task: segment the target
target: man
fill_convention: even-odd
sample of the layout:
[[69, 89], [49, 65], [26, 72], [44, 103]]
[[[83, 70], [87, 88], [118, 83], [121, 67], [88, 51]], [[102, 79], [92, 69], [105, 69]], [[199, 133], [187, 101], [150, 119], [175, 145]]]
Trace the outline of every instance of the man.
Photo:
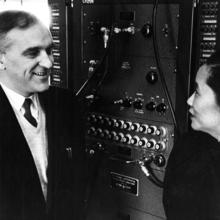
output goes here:
[[76, 101], [68, 91], [52, 87], [49, 87], [49, 80], [50, 70], [53, 64], [52, 45], [52, 39], [49, 30], [35, 17], [26, 12], [18, 11], [5, 11], [0, 14], [0, 220], [43, 220], [47, 219], [54, 220], [81, 220], [83, 204], [83, 188], [84, 184], [82, 175], [84, 162], [83, 158], [84, 152], [81, 143], [83, 131], [79, 125], [82, 124], [77, 109], [80, 107], [76, 105]]

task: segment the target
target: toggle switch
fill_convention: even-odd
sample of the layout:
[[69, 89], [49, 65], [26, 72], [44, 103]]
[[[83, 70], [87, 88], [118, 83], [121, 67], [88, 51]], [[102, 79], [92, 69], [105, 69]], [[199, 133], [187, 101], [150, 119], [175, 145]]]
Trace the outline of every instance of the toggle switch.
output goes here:
[[153, 101], [149, 101], [151, 102], [148, 102], [145, 106], [148, 111], [154, 111], [156, 108], [156, 103]]
[[163, 103], [161, 103], [157, 105], [156, 110], [158, 113], [164, 114], [166, 112], [167, 106]]
[[153, 29], [151, 24], [148, 22], [149, 23], [144, 24], [142, 28], [141, 27], [141, 32], [145, 38], [150, 38], [151, 37], [153, 33]]
[[164, 156], [160, 154], [158, 155], [156, 155], [153, 161], [155, 165], [159, 166], [157, 167], [161, 167], [165, 166], [166, 162], [166, 160]]
[[158, 76], [157, 72], [153, 71], [151, 71], [147, 73], [146, 78], [147, 82], [148, 82], [153, 85], [154, 84], [158, 81]]
[[109, 29], [105, 27], [101, 27], [100, 31], [103, 32], [103, 38], [104, 44], [104, 48], [107, 48], [109, 39], [109, 34], [110, 30]]
[[133, 103], [134, 108], [137, 109], [142, 109], [143, 105], [143, 100], [138, 98], [136, 99], [135, 100]]

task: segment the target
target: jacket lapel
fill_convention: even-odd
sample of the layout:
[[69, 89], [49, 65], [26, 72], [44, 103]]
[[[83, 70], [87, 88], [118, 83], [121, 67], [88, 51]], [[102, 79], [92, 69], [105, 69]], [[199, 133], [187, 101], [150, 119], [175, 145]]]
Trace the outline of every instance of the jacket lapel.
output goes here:
[[[40, 182], [37, 171], [33, 158], [28, 145], [24, 136], [21, 128], [14, 112], [1, 86], [0, 87], [0, 132], [1, 136], [0, 143], [0, 159], [2, 159], [3, 166], [5, 170], [10, 176], [14, 180], [7, 184], [16, 185], [16, 183], [19, 191], [20, 189], [21, 194], [31, 198], [34, 196], [35, 199], [41, 203], [44, 201], [42, 192]], [[23, 203], [26, 201], [17, 201]], [[23, 198], [19, 198], [22, 200]]]

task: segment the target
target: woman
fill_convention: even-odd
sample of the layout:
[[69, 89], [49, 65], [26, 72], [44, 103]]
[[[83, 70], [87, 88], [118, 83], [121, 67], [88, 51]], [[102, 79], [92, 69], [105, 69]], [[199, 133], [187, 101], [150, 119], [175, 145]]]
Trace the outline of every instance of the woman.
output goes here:
[[167, 220], [220, 220], [220, 133], [220, 51], [217, 51], [208, 59], [206, 63], [200, 67], [197, 73], [195, 81], [196, 85], [196, 89], [187, 102], [189, 106], [189, 110], [191, 117], [191, 126], [193, 130], [180, 138], [175, 145], [170, 155], [166, 171], [164, 182], [164, 192], [163, 199], [165, 211], [167, 216]]

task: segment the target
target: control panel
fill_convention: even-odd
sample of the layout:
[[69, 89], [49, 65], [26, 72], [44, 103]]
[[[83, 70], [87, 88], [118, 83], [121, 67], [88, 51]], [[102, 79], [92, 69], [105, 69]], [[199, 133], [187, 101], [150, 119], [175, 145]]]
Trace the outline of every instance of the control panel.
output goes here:
[[[85, 142], [86, 153], [96, 167], [94, 186], [91, 197], [87, 220], [98, 219], [104, 219], [108, 220], [115, 219], [143, 219], [156, 220], [165, 218], [162, 202], [162, 183], [169, 155], [172, 149], [175, 137], [174, 115], [172, 115], [172, 109], [177, 113], [185, 110], [186, 103], [185, 96], [181, 96], [185, 91], [182, 86], [187, 82], [189, 74], [187, 70], [189, 62], [185, 60], [181, 54], [185, 50], [190, 51], [186, 43], [182, 49], [180, 42], [186, 37], [185, 42], [190, 42], [190, 29], [189, 35], [183, 34], [183, 26], [187, 23], [189, 28], [191, 24], [189, 14], [184, 15], [182, 5], [178, 2], [169, 3], [162, 1], [157, 6], [156, 23], [154, 15], [155, 6], [152, 1], [144, 2], [104, 2], [95, 2], [90, 4], [86, 3], [81, 6], [82, 30], [82, 72], [87, 74], [90, 81], [88, 92], [85, 97], [89, 104], [86, 127]], [[160, 60], [160, 67], [156, 59], [155, 46], [157, 46]], [[170, 98], [165, 92], [165, 86], [167, 88]], [[186, 123], [184, 116], [180, 114], [182, 120]], [[193, 5], [187, 5], [189, 11]]]
[[88, 125], [87, 136], [89, 143], [87, 146], [87, 150], [89, 154], [93, 154], [99, 151], [103, 151], [109, 155], [113, 159], [120, 159], [126, 163], [130, 163], [135, 162], [139, 160], [151, 160], [153, 163], [153, 168], [161, 170], [164, 170], [168, 156], [171, 150], [171, 146], [173, 145], [173, 126], [168, 124], [160, 123], [152, 121], [145, 122], [138, 120], [124, 119], [112, 116], [99, 114], [95, 113], [89, 113], [87, 120]]
[[177, 119], [180, 128], [185, 131], [187, 127], [187, 113], [186, 101], [188, 97], [188, 88], [190, 75], [191, 53], [193, 1], [169, 0], [154, 1], [126, 0], [113, 1], [107, 0], [90, 0], [76, 1], [48, 0], [51, 4], [53, 20], [51, 29], [55, 45], [54, 55], [55, 59], [54, 71], [51, 77], [52, 85], [71, 88], [75, 91], [79, 99], [85, 101], [87, 107], [85, 141], [85, 149], [89, 161], [90, 187], [87, 193], [87, 220], [99, 219], [112, 220], [153, 220], [166, 219], [162, 203], [162, 187], [164, 175], [169, 155], [173, 147], [176, 128], [175, 119]]

